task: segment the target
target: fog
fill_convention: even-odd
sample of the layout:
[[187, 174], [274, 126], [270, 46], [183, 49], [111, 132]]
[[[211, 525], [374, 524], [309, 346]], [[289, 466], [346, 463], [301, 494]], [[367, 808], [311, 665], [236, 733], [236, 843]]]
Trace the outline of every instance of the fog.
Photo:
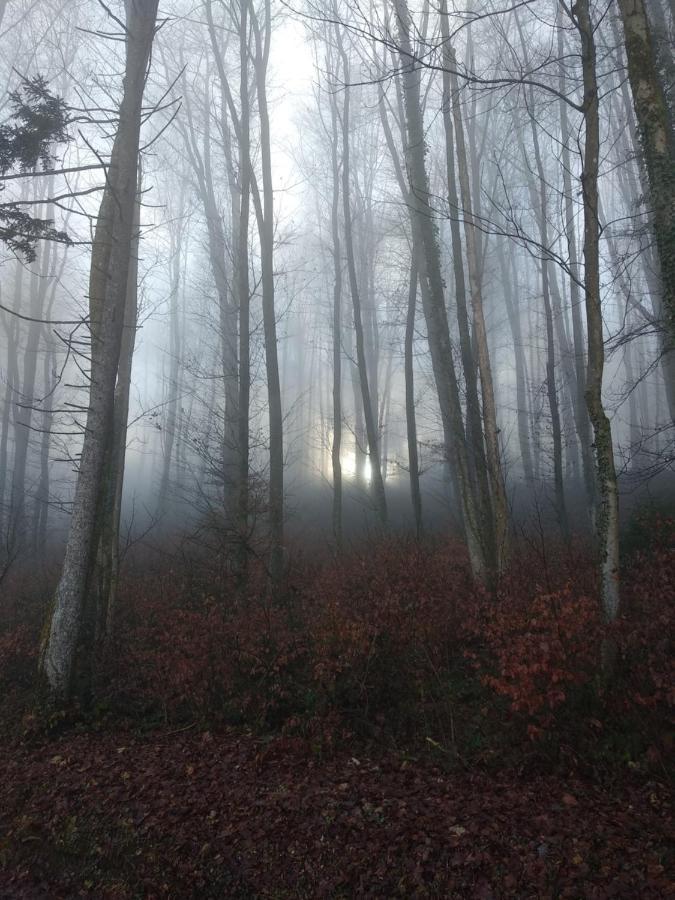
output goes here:
[[[451, 531], [467, 540], [475, 576], [503, 569], [514, 532], [543, 520], [551, 535], [596, 534], [601, 566], [618, 568], [612, 545], [622, 515], [651, 498], [667, 504], [672, 488], [674, 390], [672, 196], [659, 187], [658, 139], [648, 132], [633, 97], [639, 73], [628, 68], [620, 12], [590, 4], [590, 32], [581, 11], [547, 2], [506, 7], [489, 0], [468, 7], [388, 2], [363, 7], [345, 2], [159, 2], [10, 2], [0, 2], [3, 142], [16, 149], [27, 87], [38, 75], [66, 112], [63, 134], [45, 136], [33, 158], [5, 151], [0, 178], [0, 573], [68, 547], [62, 579], [80, 580], [82, 597], [98, 554], [119, 562], [119, 533], [153, 545], [186, 538], [222, 553], [243, 579], [250, 559], [266, 559], [272, 584], [279, 582], [292, 549], [341, 546], [386, 531]], [[657, 93], [672, 164], [671, 8], [648, 0], [652, 56], [645, 79]], [[52, 222], [58, 236], [42, 231], [20, 247], [31, 225], [5, 216], [9, 210]], [[131, 185], [127, 158], [133, 149], [138, 190]]]

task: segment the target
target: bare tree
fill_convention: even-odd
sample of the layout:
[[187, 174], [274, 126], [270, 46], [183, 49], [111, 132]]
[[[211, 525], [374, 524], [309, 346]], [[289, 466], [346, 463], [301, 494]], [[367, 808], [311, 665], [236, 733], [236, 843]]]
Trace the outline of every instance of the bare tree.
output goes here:
[[333, 373], [333, 384], [332, 389], [333, 409], [331, 459], [333, 482], [333, 496], [332, 527], [337, 549], [341, 551], [343, 538], [343, 514], [342, 510], [343, 500], [341, 452], [342, 442], [342, 301], [343, 288], [340, 225], [340, 160], [338, 155], [339, 137], [339, 117], [336, 94], [330, 93], [330, 130], [329, 134], [331, 166], [331, 225], [333, 277], [332, 351]]
[[587, 327], [587, 348], [588, 360], [586, 401], [594, 432], [598, 497], [596, 519], [601, 575], [601, 597], [604, 616], [610, 623], [617, 617], [619, 610], [619, 503], [611, 426], [603, 404], [602, 391], [605, 357], [600, 282], [598, 183], [600, 144], [599, 95], [597, 79], [594, 25], [591, 15], [589, 0], [578, 0], [571, 15], [580, 35], [584, 98], [582, 110], [585, 128], [583, 156], [582, 183], [584, 218], [584, 284]]
[[[483, 422], [486, 447], [486, 458], [492, 495], [496, 569], [500, 573], [509, 560], [509, 544], [508, 506], [501, 457], [492, 370], [484, 315], [478, 244], [474, 227], [468, 165], [457, 77], [453, 73], [451, 77], [452, 93], [452, 107], [454, 122], [461, 199], [465, 226], [465, 238], [476, 352], [481, 385]], [[456, 68], [455, 50], [449, 49], [449, 59], [454, 72]]]
[[402, 78], [406, 117], [406, 153], [409, 187], [405, 195], [412, 207], [413, 245], [415, 250], [433, 371], [441, 412], [448, 456], [452, 463], [459, 490], [464, 524], [473, 574], [481, 580], [496, 574], [496, 561], [489, 543], [489, 524], [482, 521], [470, 480], [466, 441], [456, 372], [453, 361], [445, 301], [437, 231], [433, 222], [428, 175], [425, 160], [425, 139], [420, 97], [419, 71], [411, 61], [413, 57], [410, 35], [410, 14], [405, 0], [395, 0], [394, 5], [400, 42]]
[[81, 632], [101, 515], [100, 501], [107, 447], [114, 431], [114, 399], [123, 330], [135, 206], [142, 106], [148, 63], [156, 27], [158, 0], [127, 0], [125, 32], [126, 61], [123, 95], [119, 110], [119, 119], [94, 237], [89, 288], [91, 343], [91, 373], [89, 405], [70, 528], [62, 572], [49, 616], [40, 663], [50, 694], [57, 699], [67, 698], [71, 692], [77, 647]]
[[96, 592], [97, 605], [94, 628], [96, 645], [102, 638], [110, 639], [113, 634], [119, 580], [120, 560], [119, 540], [122, 506], [132, 368], [138, 316], [138, 272], [141, 220], [142, 165], [139, 157], [138, 172], [138, 189], [128, 271], [123, 325], [114, 398], [113, 428], [104, 469], [104, 481], [101, 487], [102, 491], [97, 559], [91, 578], [92, 590]]
[[283, 419], [279, 370], [275, 302], [274, 243], [274, 203], [272, 177], [270, 125], [267, 95], [267, 72], [270, 52], [272, 28], [270, 0], [264, 0], [264, 21], [261, 27], [256, 9], [251, 5], [250, 13], [254, 47], [253, 62], [259, 118], [262, 183], [260, 192], [257, 182], [253, 182], [253, 196], [256, 213], [261, 253], [263, 319], [269, 416], [269, 444], [270, 448], [269, 485], [270, 558], [269, 569], [272, 588], [278, 587], [283, 573], [284, 557], [284, 480]]
[[[371, 392], [365, 351], [361, 296], [357, 274], [354, 247], [351, 200], [350, 141], [350, 113], [351, 91], [348, 87], [344, 93], [342, 113], [342, 193], [344, 238], [350, 289], [354, 318], [357, 363], [368, 445], [373, 497], [376, 510], [382, 524], [387, 523], [387, 506], [380, 462], [379, 437]], [[350, 67], [347, 53], [343, 45], [339, 29], [336, 34], [342, 65], [342, 72], [345, 83], [349, 85], [350, 75]]]
[[420, 537], [422, 529], [422, 499], [420, 487], [418, 444], [415, 405], [414, 376], [414, 360], [413, 353], [418, 281], [417, 266], [413, 255], [410, 266], [409, 286], [404, 349], [406, 426], [408, 453], [408, 461], [411, 498], [414, 516], [416, 536]]

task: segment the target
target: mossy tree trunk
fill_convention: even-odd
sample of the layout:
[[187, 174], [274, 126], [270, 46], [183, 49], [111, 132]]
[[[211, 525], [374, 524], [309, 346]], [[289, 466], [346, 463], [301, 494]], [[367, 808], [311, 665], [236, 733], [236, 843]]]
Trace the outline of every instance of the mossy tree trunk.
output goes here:
[[663, 372], [672, 416], [675, 390], [675, 132], [657, 59], [657, 46], [652, 34], [644, 0], [617, 0], [623, 26], [628, 72], [650, 190], [650, 202], [655, 240], [660, 266], [662, 297], [664, 339], [661, 343], [661, 351], [664, 356]]

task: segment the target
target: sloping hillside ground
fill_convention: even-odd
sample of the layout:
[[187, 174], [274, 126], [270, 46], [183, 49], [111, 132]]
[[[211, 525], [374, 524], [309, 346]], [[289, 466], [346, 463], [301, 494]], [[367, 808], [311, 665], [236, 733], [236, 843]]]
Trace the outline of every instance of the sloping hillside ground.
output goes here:
[[[264, 603], [264, 578], [237, 601], [226, 575], [197, 562], [172, 571], [131, 568], [121, 600], [115, 642], [98, 659], [94, 699], [59, 713], [36, 705], [33, 676], [46, 587], [16, 574], [10, 602], [3, 601], [0, 641], [0, 679], [4, 699], [0, 745], [0, 898], [135, 897], [332, 898], [369, 897], [661, 898], [675, 895], [672, 791], [674, 590], [673, 523], [663, 522], [649, 532], [649, 548], [632, 549], [623, 577], [624, 616], [609, 632], [598, 617], [593, 571], [582, 549], [526, 545], [495, 596], [471, 587], [460, 550], [449, 540], [422, 544], [391, 539], [341, 560], [312, 565], [295, 562], [282, 603]], [[610, 638], [618, 650], [611, 680], [598, 677], [599, 643]]]

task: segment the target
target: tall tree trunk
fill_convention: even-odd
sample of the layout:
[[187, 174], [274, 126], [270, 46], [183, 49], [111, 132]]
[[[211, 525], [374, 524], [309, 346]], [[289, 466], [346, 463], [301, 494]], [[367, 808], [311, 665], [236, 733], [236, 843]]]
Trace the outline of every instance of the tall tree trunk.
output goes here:
[[355, 447], [354, 452], [355, 478], [358, 484], [366, 485], [369, 477], [367, 439], [364, 419], [360, 377], [358, 365], [354, 359], [354, 347], [353, 328], [349, 327], [345, 332], [346, 341], [345, 348], [347, 354], [351, 361], [350, 372], [350, 377], [353, 401], [354, 421], [353, 430]]
[[30, 297], [29, 314], [35, 321], [27, 322], [27, 338], [23, 353], [23, 369], [20, 394], [16, 409], [15, 451], [13, 468], [10, 518], [12, 529], [19, 544], [25, 544], [29, 534], [27, 516], [26, 478], [31, 437], [33, 436], [33, 411], [37, 373], [38, 354], [42, 329], [38, 320], [42, 318], [47, 290], [49, 286], [49, 273], [54, 274], [54, 266], [51, 261], [55, 256], [55, 244], [47, 243], [39, 250], [38, 257], [33, 267], [30, 280]]
[[[559, 285], [556, 267], [552, 266], [549, 260], [549, 281], [554, 329], [560, 356], [560, 366], [562, 370], [562, 377], [560, 386], [559, 401], [563, 437], [566, 473], [572, 473], [576, 479], [580, 470], [581, 459], [576, 420], [575, 405], [577, 393], [576, 380], [575, 356], [570, 337], [564, 299]], [[587, 418], [587, 412], [584, 406], [584, 413]]]
[[663, 367], [669, 399], [675, 395], [675, 269], [675, 132], [656, 58], [655, 47], [648, 18], [643, 0], [617, 0], [623, 26], [628, 71], [650, 189], [652, 220], [660, 268], [663, 310], [663, 323], [666, 339], [662, 344], [662, 353], [668, 357]]
[[580, 37], [584, 95], [583, 109], [585, 136], [583, 156], [582, 187], [584, 214], [584, 280], [588, 351], [586, 401], [594, 433], [598, 497], [596, 524], [600, 562], [602, 608], [606, 621], [611, 622], [617, 617], [619, 609], [619, 505], [611, 426], [603, 405], [602, 388], [605, 355], [600, 287], [598, 187], [600, 137], [599, 130], [599, 101], [596, 71], [596, 54], [593, 25], [588, 0], [577, 0], [575, 18]]
[[109, 639], [113, 636], [118, 591], [120, 560], [119, 535], [121, 518], [132, 367], [138, 316], [138, 263], [140, 244], [140, 200], [142, 192], [142, 180], [141, 161], [139, 157], [138, 174], [138, 189], [127, 281], [124, 316], [124, 326], [121, 340], [117, 379], [114, 397], [113, 430], [107, 465], [107, 478], [104, 497], [96, 571], [92, 579], [92, 587], [98, 590], [98, 607], [95, 628], [95, 643], [104, 638]]
[[333, 375], [332, 393], [333, 407], [331, 457], [333, 484], [332, 527], [335, 542], [338, 553], [342, 548], [342, 471], [341, 460], [342, 426], [342, 268], [339, 213], [340, 195], [340, 167], [338, 157], [339, 126], [336, 98], [332, 93], [330, 100], [331, 126], [330, 138], [332, 186], [331, 215], [332, 252], [334, 273], [333, 292], [332, 347]]
[[43, 364], [43, 388], [45, 395], [42, 404], [40, 452], [40, 473], [35, 498], [35, 506], [32, 518], [32, 547], [38, 556], [44, 558], [47, 546], [50, 480], [50, 457], [51, 433], [53, 418], [53, 393], [55, 386], [53, 382], [53, 374], [56, 364], [56, 354], [51, 350], [45, 353]]
[[249, 49], [248, 30], [248, 0], [240, 0], [239, 42], [240, 72], [239, 96], [240, 100], [240, 115], [238, 135], [240, 171], [240, 211], [238, 228], [237, 261], [236, 269], [239, 299], [239, 383], [238, 406], [238, 442], [237, 517], [238, 547], [237, 574], [240, 590], [245, 592], [248, 580], [249, 544], [249, 461], [250, 447], [249, 426], [250, 404], [250, 320], [249, 255], [248, 251], [251, 175], [250, 140], [250, 105], [247, 62]]
[[[54, 395], [58, 385], [56, 370], [57, 362], [57, 354], [50, 340], [49, 326], [43, 324], [43, 337], [46, 348], [43, 369], [43, 396], [41, 404], [40, 474], [35, 499], [35, 506], [32, 521], [32, 548], [39, 558], [44, 558], [47, 549], [50, 484], [50, 454], [52, 447], [52, 436]], [[68, 260], [67, 250], [62, 256], [58, 270], [52, 269], [50, 294], [45, 313], [46, 321], [51, 320], [57, 294]]]
[[158, 0], [126, 0], [126, 59], [123, 96], [119, 111], [119, 121], [94, 236], [89, 287], [91, 343], [91, 374], [89, 406], [64, 563], [47, 626], [40, 662], [51, 696], [64, 700], [71, 693], [75, 659], [99, 526], [101, 486], [104, 480], [104, 463], [114, 426], [114, 397], [122, 336], [134, 216], [142, 102], [148, 63], [155, 30]]
[[[482, 508], [481, 520], [492, 529], [493, 514], [488, 470], [485, 452], [478, 387], [478, 373], [472, 345], [471, 330], [467, 305], [467, 296], [460, 224], [462, 214], [459, 205], [455, 167], [455, 142], [452, 112], [452, 90], [450, 74], [452, 63], [447, 7], [447, 0], [441, 0], [440, 11], [441, 36], [443, 41], [443, 68], [442, 79], [443, 91], [442, 112], [445, 138], [446, 168], [456, 306], [462, 364], [464, 373], [466, 397], [466, 427], [469, 471], [477, 486], [477, 496]], [[491, 535], [485, 539], [494, 545], [495, 536]]]
[[[576, 427], [580, 446], [584, 484], [589, 510], [594, 508], [595, 500], [595, 478], [590, 420], [586, 403], [586, 356], [584, 331], [581, 312], [582, 306], [580, 286], [581, 278], [578, 255], [570, 156], [568, 138], [570, 133], [566, 103], [560, 101], [558, 105], [560, 112], [561, 151], [565, 218], [565, 227], [571, 276], [569, 282], [574, 354], [576, 377], [575, 382], [576, 388], [573, 407]], [[562, 6], [558, 5], [558, 55], [562, 61], [564, 52], [564, 35], [562, 27]], [[562, 95], [566, 94], [565, 66], [560, 64], [559, 89]]]
[[629, 408], [628, 424], [629, 440], [629, 465], [631, 472], [639, 472], [642, 460], [642, 439], [643, 431], [638, 410], [637, 383], [633, 362], [633, 342], [629, 338], [623, 349], [623, 360], [629, 394], [628, 398]]
[[[667, 407], [671, 420], [675, 422], [675, 355], [668, 330], [664, 326], [663, 295], [659, 259], [653, 244], [641, 250], [641, 260], [646, 286], [650, 299], [649, 308], [638, 300], [634, 290], [628, 289], [632, 306], [649, 322], [657, 337], [660, 367], [665, 389]], [[635, 197], [644, 197], [649, 195], [649, 186], [639, 154], [639, 141], [637, 133], [631, 135], [631, 129], [622, 128], [616, 138], [625, 145], [627, 156], [638, 157], [639, 184], [628, 165], [619, 173], [618, 186], [626, 209], [632, 209]], [[609, 234], [608, 241], [615, 271], [625, 272], [625, 263], [621, 262], [616, 243]]]
[[[373, 413], [373, 407], [368, 376], [364, 337], [360, 291], [357, 276], [352, 226], [350, 156], [350, 107], [351, 89], [345, 88], [342, 115], [342, 191], [345, 247], [350, 288], [354, 317], [356, 352], [370, 464], [372, 494], [376, 512], [382, 524], [387, 525], [387, 508], [385, 491], [380, 464], [379, 437], [377, 430], [377, 421]], [[338, 31], [339, 47], [345, 80], [349, 80], [349, 62]]]
[[[514, 299], [517, 293], [517, 284], [514, 285], [515, 273], [513, 278], [507, 264], [503, 246], [500, 241], [498, 253], [506, 309], [514, 347], [514, 364], [516, 380], [516, 408], [517, 428], [521, 461], [526, 485], [531, 488], [534, 482], [529, 424], [529, 411], [526, 366], [524, 352], [520, 309]], [[512, 267], [515, 271], [515, 265], [512, 261]]]
[[[20, 330], [19, 320], [11, 315], [6, 325], [6, 332], [8, 356], [7, 361], [5, 394], [2, 419], [2, 431], [0, 435], [0, 541], [4, 550], [9, 553], [13, 552], [14, 534], [11, 524], [10, 505], [5, 499], [9, 487], [9, 447], [10, 421], [16, 431], [16, 411], [15, 404], [19, 378], [19, 367], [17, 347]], [[17, 260], [15, 270], [13, 310], [17, 312], [21, 305], [24, 265]]]
[[380, 462], [384, 480], [386, 484], [387, 477], [389, 446], [389, 437], [390, 433], [389, 422], [392, 388], [393, 364], [393, 348], [389, 345], [387, 356], [386, 368], [385, 369], [382, 401], [380, 405], [378, 424], [378, 429], [381, 436], [381, 460]]
[[[417, 261], [420, 250], [414, 246], [418, 231], [413, 209], [410, 186], [403, 171], [403, 167], [390, 125], [385, 102], [385, 93], [380, 85], [378, 97], [379, 114], [397, 181], [408, 212], [412, 234], [412, 243], [404, 350], [405, 405], [406, 417], [406, 429], [411, 499], [415, 521], [417, 538], [422, 534], [422, 502], [420, 484], [419, 460], [414, 385], [414, 343], [418, 285], [419, 281]], [[399, 90], [397, 96], [399, 103], [399, 124], [404, 146], [406, 142], [404, 102]]]
[[411, 497], [415, 523], [416, 537], [420, 537], [422, 530], [422, 503], [420, 485], [414, 386], [414, 354], [413, 356], [418, 277], [414, 251], [410, 267], [408, 302], [407, 308], [404, 353], [405, 387], [405, 401], [409, 474]]
[[0, 548], [4, 548], [5, 543], [9, 540], [10, 534], [9, 527], [6, 531], [6, 522], [10, 521], [8, 515], [6, 519], [5, 500], [6, 488], [9, 472], [9, 448], [10, 414], [13, 402], [14, 384], [12, 376], [8, 368], [5, 374], [6, 382], [2, 410], [2, 415], [0, 419]]
[[[627, 209], [631, 209], [635, 202], [635, 198], [649, 198], [651, 191], [634, 110], [629, 83], [624, 78], [620, 85], [620, 105], [616, 103], [616, 110], [610, 118], [618, 144], [623, 147], [627, 158], [627, 164], [617, 171], [619, 187]], [[675, 421], [675, 355], [671, 333], [664, 326], [663, 293], [659, 256], [656, 248], [653, 244], [642, 249], [641, 260], [651, 303], [652, 317], [659, 343], [660, 361], [670, 417]], [[612, 33], [617, 45], [621, 46], [621, 37], [616, 18], [611, 18]], [[647, 216], [653, 228], [653, 213], [648, 207]]]
[[414, 246], [433, 370], [443, 425], [447, 457], [453, 468], [453, 474], [457, 484], [472, 572], [477, 580], [491, 580], [497, 573], [496, 561], [492, 555], [489, 543], [490, 525], [481, 520], [481, 512], [472, 489], [457, 378], [453, 360], [445, 302], [438, 237], [429, 203], [430, 191], [425, 159], [426, 144], [420, 97], [420, 74], [411, 61], [413, 57], [410, 33], [410, 14], [405, 0], [393, 0], [397, 19], [406, 119], [406, 154], [409, 188], [404, 197], [410, 204]]
[[[451, 74], [453, 117], [454, 121], [461, 200], [464, 214], [466, 251], [473, 318], [475, 343], [481, 387], [487, 464], [492, 493], [497, 574], [502, 571], [509, 559], [508, 504], [501, 460], [493, 381], [483, 309], [482, 287], [480, 280], [480, 263], [473, 218], [467, 158], [457, 76]], [[456, 71], [456, 60], [454, 51], [450, 46], [449, 57], [452, 71]]]
[[[184, 88], [186, 114], [188, 127], [183, 129], [183, 136], [189, 159], [195, 173], [206, 220], [210, 266], [217, 292], [224, 394], [222, 483], [226, 527], [235, 532], [235, 553], [241, 557], [237, 512], [239, 500], [239, 434], [238, 316], [238, 250], [240, 237], [241, 189], [233, 155], [231, 136], [224, 107], [221, 112], [220, 125], [230, 196], [233, 255], [234, 287], [228, 279], [227, 261], [228, 251], [224, 223], [216, 198], [211, 160], [210, 91], [207, 84], [204, 97], [204, 133], [201, 150], [196, 138], [198, 130], [194, 122], [188, 89]], [[206, 7], [207, 17], [213, 50], [218, 66], [221, 93], [230, 96], [216, 36], [209, 3]], [[226, 99], [220, 107], [230, 106]]]
[[170, 235], [172, 262], [169, 303], [169, 375], [167, 387], [168, 392], [166, 414], [163, 427], [164, 439], [158, 506], [160, 518], [166, 513], [168, 507], [172, 465], [174, 461], [174, 450], [178, 428], [178, 410], [180, 390], [181, 342], [179, 315], [179, 307], [181, 296], [182, 271], [181, 267], [185, 226], [183, 219], [185, 213], [184, 192], [181, 188], [178, 208], [175, 214], [175, 221], [170, 224]]
[[[556, 365], [555, 342], [551, 297], [549, 261], [546, 255], [549, 247], [547, 181], [543, 163], [536, 125], [534, 119], [535, 111], [533, 107], [528, 110], [537, 172], [539, 193], [538, 197], [534, 184], [530, 183], [530, 193], [536, 218], [538, 223], [540, 241], [543, 251], [541, 262], [541, 283], [546, 331], [546, 383], [552, 433], [555, 501], [557, 518], [564, 538], [569, 540], [569, 528], [564, 491], [563, 470], [562, 433], [556, 378]], [[533, 92], [530, 92], [530, 105], [534, 102]], [[525, 156], [525, 146], [521, 144], [521, 151]]]
[[284, 489], [283, 422], [278, 356], [275, 301], [274, 266], [274, 215], [270, 128], [266, 83], [272, 26], [270, 0], [264, 0], [264, 27], [262, 33], [255, 10], [252, 6], [250, 12], [255, 42], [254, 64], [260, 128], [260, 146], [262, 177], [262, 198], [255, 186], [254, 195], [261, 251], [263, 320], [268, 395], [270, 452], [269, 485], [270, 560], [269, 569], [272, 590], [279, 586], [284, 568]]

